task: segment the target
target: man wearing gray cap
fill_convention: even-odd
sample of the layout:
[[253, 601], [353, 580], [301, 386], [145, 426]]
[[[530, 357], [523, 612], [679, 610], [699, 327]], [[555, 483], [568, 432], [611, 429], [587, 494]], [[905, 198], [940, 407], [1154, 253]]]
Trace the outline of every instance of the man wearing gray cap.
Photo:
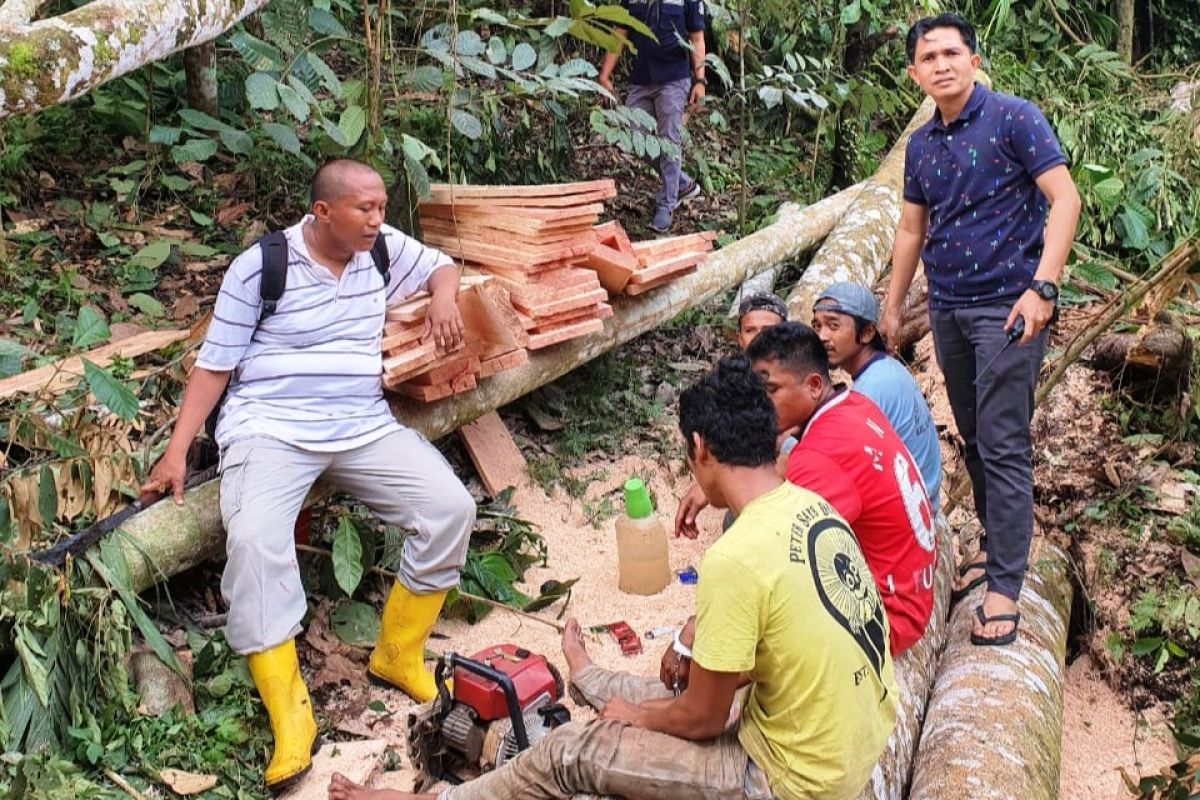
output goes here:
[[939, 440], [927, 403], [910, 372], [897, 360], [888, 356], [876, 326], [878, 321], [878, 305], [874, 294], [865, 285], [849, 282], [831, 284], [814, 304], [812, 326], [826, 348], [830, 364], [851, 374], [853, 390], [866, 396], [884, 413], [916, 462], [926, 486], [929, 499], [935, 513], [940, 505], [939, 494], [942, 477]]

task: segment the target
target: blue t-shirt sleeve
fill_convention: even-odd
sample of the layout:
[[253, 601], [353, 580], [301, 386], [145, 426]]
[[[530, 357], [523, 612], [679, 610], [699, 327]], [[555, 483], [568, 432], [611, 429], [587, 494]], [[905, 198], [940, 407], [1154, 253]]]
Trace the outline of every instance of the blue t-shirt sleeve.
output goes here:
[[685, 0], [685, 24], [688, 32], [698, 32], [705, 30], [704, 9], [703, 0]]
[[1015, 159], [1022, 165], [1031, 177], [1036, 178], [1051, 168], [1067, 163], [1056, 136], [1046, 118], [1038, 108], [1028, 101], [1024, 101], [1012, 113], [1010, 119], [1009, 137]]
[[903, 199], [908, 202], [924, 206], [928, 205], [916, 171], [916, 164], [919, 158], [918, 145], [910, 138], [905, 151]]

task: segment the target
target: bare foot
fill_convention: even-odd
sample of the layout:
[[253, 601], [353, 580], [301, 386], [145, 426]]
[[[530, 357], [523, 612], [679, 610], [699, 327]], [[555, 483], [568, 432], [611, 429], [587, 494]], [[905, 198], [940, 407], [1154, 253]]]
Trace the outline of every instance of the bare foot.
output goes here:
[[436, 795], [426, 794], [412, 794], [391, 790], [376, 790], [363, 787], [351, 781], [339, 773], [333, 773], [328, 789], [329, 800], [435, 800]]
[[[988, 592], [985, 596], [982, 606], [984, 615], [990, 618], [999, 615], [1008, 615], [1017, 613], [1017, 603], [1006, 596], [993, 592]], [[1010, 620], [991, 622], [984, 626], [976, 616], [973, 623], [973, 630], [976, 635], [994, 639], [1011, 633], [1018, 624]]]
[[569, 618], [565, 624], [562, 640], [562, 650], [572, 676], [593, 663], [588, 653], [579, 623], [575, 618]]
[[986, 552], [982, 551], [978, 551], [967, 567], [962, 569], [960, 574], [955, 578], [953, 586], [954, 591], [960, 592], [965, 590], [968, 585], [974, 580], [984, 575], [986, 567]]

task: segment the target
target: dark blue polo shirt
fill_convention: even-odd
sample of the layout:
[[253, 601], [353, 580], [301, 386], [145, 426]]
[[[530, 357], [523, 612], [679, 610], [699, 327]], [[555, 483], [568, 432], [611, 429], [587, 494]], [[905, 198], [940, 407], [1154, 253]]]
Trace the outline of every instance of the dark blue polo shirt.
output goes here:
[[916, 131], [906, 146], [903, 199], [928, 207], [930, 224], [922, 253], [932, 308], [949, 308], [998, 303], [1013, 299], [1028, 289], [1042, 252], [1047, 201], [1034, 182], [1038, 175], [1067, 162], [1044, 115], [1030, 101], [994, 92], [977, 83], [960, 116], [947, 126], [936, 111], [930, 121]]
[[634, 18], [645, 24], [657, 36], [657, 41], [635, 31], [627, 32], [637, 52], [630, 83], [641, 85], [664, 83], [690, 77], [690, 52], [680, 45], [680, 40], [687, 42], [689, 33], [705, 30], [703, 0], [622, 0], [622, 4]]

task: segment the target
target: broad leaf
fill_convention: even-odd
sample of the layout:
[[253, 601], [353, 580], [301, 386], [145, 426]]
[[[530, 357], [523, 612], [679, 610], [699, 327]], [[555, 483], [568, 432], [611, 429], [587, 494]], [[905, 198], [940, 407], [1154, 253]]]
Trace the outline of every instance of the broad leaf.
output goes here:
[[53, 472], [48, 465], [43, 465], [39, 472], [38, 503], [38, 509], [44, 526], [47, 530], [51, 528], [57, 515], [58, 501], [56, 486]]
[[0, 339], [0, 378], [8, 377], [20, 373], [23, 368], [23, 362], [34, 355], [33, 351], [21, 344], [10, 339]]
[[455, 129], [460, 133], [470, 139], [475, 140], [481, 136], [482, 132], [482, 125], [478, 118], [468, 112], [458, 109], [451, 109], [450, 114], [450, 120]]
[[352, 596], [363, 576], [362, 544], [358, 530], [349, 517], [342, 517], [335, 535], [332, 550], [332, 559], [335, 580], [347, 596]]
[[366, 116], [364, 109], [356, 105], [348, 105], [340, 116], [337, 126], [344, 138], [346, 147], [352, 146], [357, 143], [365, 130]]
[[177, 143], [183, 132], [181, 128], [168, 127], [156, 125], [149, 130], [148, 139], [151, 144], [170, 145]]
[[507, 59], [507, 50], [502, 39], [498, 36], [493, 36], [488, 40], [487, 51], [486, 53], [488, 61], [495, 65], [502, 65]]
[[164, 308], [161, 302], [149, 295], [142, 293], [135, 293], [128, 298], [128, 302], [143, 313], [152, 317], [161, 317], [164, 313]]
[[1137, 211], [1126, 205], [1118, 216], [1118, 220], [1123, 230], [1122, 239], [1122, 246], [1136, 250], [1144, 250], [1150, 245], [1149, 229], [1147, 223]]
[[471, 30], [463, 30], [458, 33], [456, 40], [456, 51], [458, 55], [476, 57], [482, 55], [485, 48], [481, 38], [477, 33]]
[[378, 613], [373, 606], [360, 602], [352, 601], [339, 604], [330, 613], [330, 621], [333, 631], [343, 642], [352, 646], [363, 647], [373, 646], [378, 638], [380, 626]]
[[102, 315], [94, 308], [90, 306], [85, 306], [80, 309], [76, 322], [72, 345], [76, 348], [86, 348], [100, 342], [106, 341], [110, 335], [109, 327]]
[[313, 7], [308, 9], [308, 25], [317, 33], [325, 36], [348, 37], [348, 32], [340, 22], [329, 10]]
[[298, 137], [295, 131], [290, 127], [277, 123], [270, 122], [262, 124], [264, 131], [275, 141], [278, 146], [286, 152], [298, 155], [301, 151], [301, 145]]
[[206, 131], [219, 131], [230, 126], [202, 112], [194, 109], [184, 108], [177, 112], [181, 119], [182, 119], [194, 128]]
[[139, 250], [129, 261], [129, 265], [135, 267], [143, 267], [149, 269], [155, 269], [163, 264], [171, 255], [172, 242], [167, 239], [158, 239]]
[[534, 66], [537, 61], [537, 54], [533, 47], [527, 43], [522, 42], [513, 49], [512, 56], [512, 67], [516, 70], [526, 70]]
[[577, 77], [582, 76], [593, 77], [598, 74], [596, 69], [591, 63], [584, 59], [575, 58], [568, 61], [560, 67], [559, 74], [563, 77]]
[[278, 83], [276, 88], [281, 99], [284, 105], [291, 114], [297, 121], [302, 122], [308, 119], [310, 112], [310, 105], [293, 87], [282, 83]]
[[251, 153], [253, 149], [253, 139], [245, 132], [232, 127], [227, 126], [218, 133], [221, 142], [230, 153], [237, 155], [247, 155]]
[[171, 147], [171, 157], [176, 163], [203, 162], [215, 155], [218, 149], [218, 143], [211, 139], [194, 138], [189, 140], [184, 144]]
[[[162, 175], [159, 179], [160, 184], [171, 191], [181, 192], [189, 190], [192, 185], [192, 181], [184, 176], [178, 175]], [[101, 234], [97, 234], [103, 244], [110, 247], [119, 244], [119, 239], [111, 243], [105, 240]]]
[[557, 38], [566, 33], [570, 30], [574, 22], [572, 18], [568, 17], [558, 16], [544, 29], [544, 33], [549, 37]]
[[85, 379], [89, 388], [98, 401], [120, 418], [126, 421], [131, 421], [138, 414], [138, 401], [129, 388], [115, 378], [111, 373], [83, 358]]
[[342, 84], [335, 72], [330, 68], [326, 62], [314, 53], [310, 52], [304, 55], [329, 92], [336, 98], [341, 98], [343, 89]]
[[261, 70], [278, 71], [284, 68], [286, 61], [278, 49], [271, 45], [243, 31], [237, 31], [230, 38], [230, 43], [252, 69]]
[[262, 72], [254, 72], [245, 79], [245, 94], [247, 102], [254, 109], [271, 111], [277, 109], [279, 105], [279, 96], [276, 88], [278, 84], [277, 80], [269, 74]]
[[415, 68], [407, 76], [407, 83], [414, 91], [425, 93], [435, 92], [442, 86], [444, 72], [442, 68], [430, 65], [424, 65]]

